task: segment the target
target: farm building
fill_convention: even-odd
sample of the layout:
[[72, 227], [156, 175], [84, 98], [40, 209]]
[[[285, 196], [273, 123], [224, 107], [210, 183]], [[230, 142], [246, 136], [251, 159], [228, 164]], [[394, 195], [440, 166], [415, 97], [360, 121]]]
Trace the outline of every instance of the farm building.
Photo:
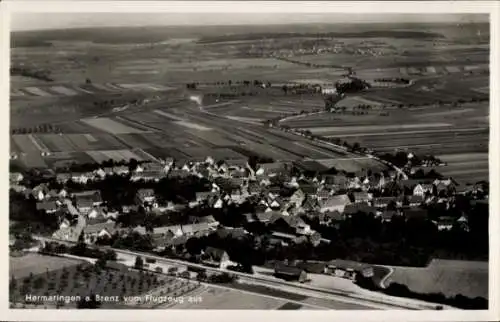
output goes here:
[[364, 277], [372, 277], [374, 273], [373, 268], [371, 265], [366, 264], [352, 261], [336, 259], [329, 262], [325, 268], [324, 273], [327, 274], [348, 279], [355, 280], [357, 274], [360, 274]]
[[224, 268], [231, 264], [231, 262], [229, 258], [229, 256], [226, 251], [217, 248], [211, 247], [207, 247], [204, 252], [203, 252], [201, 257], [201, 261], [204, 265], [221, 268]]
[[298, 281], [302, 283], [306, 281], [307, 279], [307, 275], [306, 271], [300, 268], [292, 266], [287, 265], [283, 263], [278, 263], [275, 267], [275, 271], [274, 276], [278, 278], [283, 279], [287, 281]]

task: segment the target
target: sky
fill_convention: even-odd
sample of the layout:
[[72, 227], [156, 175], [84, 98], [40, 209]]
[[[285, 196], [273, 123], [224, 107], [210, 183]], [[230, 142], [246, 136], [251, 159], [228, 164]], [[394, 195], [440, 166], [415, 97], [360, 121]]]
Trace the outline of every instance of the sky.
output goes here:
[[11, 30], [16, 31], [50, 29], [58, 29], [92, 27], [153, 26], [219, 25], [285, 24], [290, 23], [349, 23], [406, 22], [410, 23], [421, 22], [476, 22], [487, 21], [487, 15], [467, 14], [347, 14], [331, 13], [325, 14], [269, 13], [159, 13], [67, 13], [12, 13], [11, 18]]

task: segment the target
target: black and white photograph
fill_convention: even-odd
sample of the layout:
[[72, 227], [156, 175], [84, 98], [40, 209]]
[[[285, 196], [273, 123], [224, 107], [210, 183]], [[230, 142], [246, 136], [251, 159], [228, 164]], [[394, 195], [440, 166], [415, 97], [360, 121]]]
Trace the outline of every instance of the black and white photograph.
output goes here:
[[11, 12], [9, 24], [9, 123], [8, 298], [10, 311], [98, 309], [103, 310], [430, 310], [488, 310], [491, 291], [489, 284], [490, 237], [490, 15], [486, 13], [446, 13], [323, 12], [320, 7], [316, 12], [111, 12]]

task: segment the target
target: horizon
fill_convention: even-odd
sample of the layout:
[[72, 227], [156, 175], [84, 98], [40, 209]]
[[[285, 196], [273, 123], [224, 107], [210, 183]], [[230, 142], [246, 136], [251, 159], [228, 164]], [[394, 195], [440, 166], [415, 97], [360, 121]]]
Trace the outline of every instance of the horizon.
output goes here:
[[201, 27], [205, 26], [216, 27], [235, 26], [282, 25], [297, 24], [306, 25], [317, 24], [321, 25], [356, 24], [417, 24], [488, 23], [489, 15], [485, 14], [349, 14], [330, 13], [326, 14], [299, 14], [253, 13], [221, 13], [217, 14], [195, 13], [180, 14], [166, 13], [43, 13], [17, 13], [12, 15], [11, 24], [11, 32], [49, 31], [54, 30], [104, 28], [127, 28], [192, 27]]

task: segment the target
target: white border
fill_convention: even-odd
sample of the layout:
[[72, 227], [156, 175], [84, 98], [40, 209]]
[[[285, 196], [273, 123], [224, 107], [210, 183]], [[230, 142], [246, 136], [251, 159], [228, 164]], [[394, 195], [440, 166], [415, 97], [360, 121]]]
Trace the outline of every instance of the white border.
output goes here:
[[[7, 133], [9, 114], [7, 107], [9, 99], [9, 43], [10, 13], [15, 12], [114, 12], [118, 13], [142, 12], [187, 13], [191, 12], [218, 13], [350, 13], [420, 13], [425, 14], [448, 13], [489, 13], [491, 25], [490, 114], [490, 196], [500, 196], [498, 162], [500, 135], [498, 127], [500, 117], [498, 93], [494, 89], [500, 88], [498, 79], [499, 35], [499, 4], [495, 1], [437, 1], [343, 2], [283, 2], [279, 1], [267, 2], [206, 1], [172, 2], [134, 1], [17, 1], [0, 3], [1, 13], [1, 58], [2, 76], [0, 84], [2, 105], [3, 134], [0, 139], [0, 145], [5, 152], [1, 158], [3, 191], [1, 203], [3, 207], [2, 218], [3, 222], [0, 226], [0, 233], [6, 243], [2, 245], [0, 272], [1, 270], [0, 289], [8, 290], [8, 202], [8, 152], [9, 141]], [[292, 312], [264, 311], [232, 311], [210, 310], [209, 312], [192, 310], [145, 311], [121, 310], [8, 310], [8, 292], [0, 292], [1, 308], [0, 315], [3, 320], [58, 321], [125, 321], [156, 320], [162, 321], [207, 320], [207, 317], [219, 321], [255, 322], [257, 320], [296, 320], [309, 319], [319, 321], [345, 320], [382, 321], [495, 321], [500, 319], [498, 308], [499, 265], [498, 252], [500, 227], [498, 215], [499, 199], [494, 197], [490, 202], [490, 292], [489, 296], [490, 310], [486, 311], [330, 311], [296, 311]]]

